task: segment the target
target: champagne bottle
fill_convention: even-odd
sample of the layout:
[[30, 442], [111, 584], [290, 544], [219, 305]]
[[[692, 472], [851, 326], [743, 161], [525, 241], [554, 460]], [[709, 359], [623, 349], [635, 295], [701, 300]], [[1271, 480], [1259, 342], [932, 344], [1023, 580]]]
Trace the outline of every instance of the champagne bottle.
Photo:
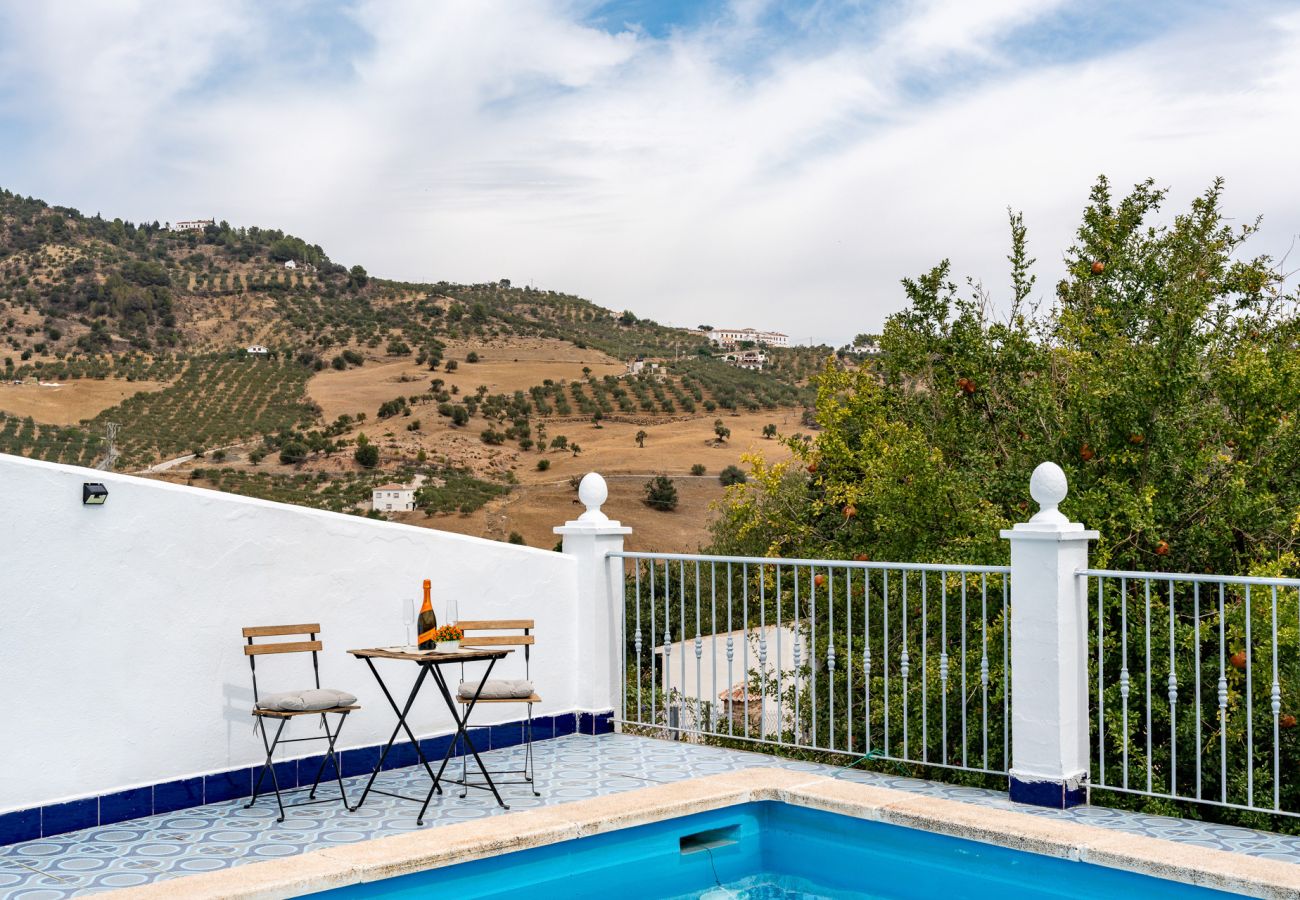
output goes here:
[[422, 650], [430, 650], [435, 648], [434, 633], [438, 626], [435, 614], [432, 607], [431, 598], [431, 582], [427, 578], [423, 583], [423, 601], [418, 618], [418, 647]]

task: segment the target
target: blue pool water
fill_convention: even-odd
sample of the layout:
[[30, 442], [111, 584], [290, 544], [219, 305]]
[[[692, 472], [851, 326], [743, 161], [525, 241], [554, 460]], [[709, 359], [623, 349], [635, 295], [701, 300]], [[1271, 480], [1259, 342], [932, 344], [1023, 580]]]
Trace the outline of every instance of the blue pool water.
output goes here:
[[1145, 900], [1210, 900], [1232, 896], [1222, 892], [1075, 862], [780, 803], [760, 802], [713, 811], [317, 894], [328, 898], [424, 898], [443, 895], [460, 900], [507, 900], [589, 897], [616, 900], [797, 900], [832, 898], [839, 900], [1037, 900], [1041, 898], [1141, 898]]

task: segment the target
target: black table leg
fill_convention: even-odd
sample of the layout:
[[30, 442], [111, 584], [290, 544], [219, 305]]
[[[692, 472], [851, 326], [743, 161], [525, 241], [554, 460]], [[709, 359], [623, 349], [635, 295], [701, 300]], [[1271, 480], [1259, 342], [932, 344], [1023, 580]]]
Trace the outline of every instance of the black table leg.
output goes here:
[[464, 738], [466, 746], [473, 757], [489, 788], [500, 806], [504, 809], [510, 809], [499, 793], [469, 736], [466, 725], [495, 664], [496, 660], [492, 659], [489, 664], [462, 716], [457, 713], [455, 700], [448, 688], [444, 677], [435, 665], [428, 667], [435, 669], [433, 675], [440, 692], [457, 727], [455, 735], [435, 778], [434, 786], [428, 794], [417, 818], [417, 824], [423, 824], [422, 820], [435, 791], [440, 791], [440, 782], [456, 743], [460, 738]]
[[421, 665], [421, 670], [403, 707], [399, 708], [370, 658], [365, 658], [366, 662], [374, 675], [391, 707], [398, 717], [398, 723], [385, 746], [360, 798], [352, 810], [356, 811], [362, 805], [369, 794], [386, 758], [398, 735], [403, 730], [415, 748], [418, 757], [433, 781], [433, 790], [441, 794], [441, 789], [429, 763], [408, 725], [406, 720], [430, 667]]

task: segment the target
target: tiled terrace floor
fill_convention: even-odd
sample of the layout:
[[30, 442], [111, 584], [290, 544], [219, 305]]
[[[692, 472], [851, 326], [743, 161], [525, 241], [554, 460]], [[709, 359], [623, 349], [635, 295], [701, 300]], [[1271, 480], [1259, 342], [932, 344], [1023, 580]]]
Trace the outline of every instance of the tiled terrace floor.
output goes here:
[[[276, 824], [273, 799], [247, 811], [241, 799], [0, 848], [0, 899], [46, 900], [99, 892], [414, 830], [416, 806], [406, 801], [373, 795], [362, 810], [350, 814], [334, 803], [291, 810], [284, 824]], [[506, 787], [504, 795], [513, 810], [544, 806], [759, 765], [778, 766], [993, 807], [1006, 808], [1182, 842], [1300, 864], [1300, 839], [1239, 828], [1091, 807], [1060, 811], [1012, 805], [1004, 793], [784, 760], [758, 754], [622, 735], [589, 736], [571, 735], [535, 744], [539, 798], [522, 786]], [[453, 787], [428, 813], [425, 828], [504, 813], [485, 791], [472, 791], [463, 801]], [[384, 773], [379, 782], [385, 789], [423, 795], [428, 777], [415, 768]], [[521, 759], [522, 747], [483, 754], [489, 768], [515, 767]], [[355, 799], [364, 779], [348, 779], [349, 795]]]

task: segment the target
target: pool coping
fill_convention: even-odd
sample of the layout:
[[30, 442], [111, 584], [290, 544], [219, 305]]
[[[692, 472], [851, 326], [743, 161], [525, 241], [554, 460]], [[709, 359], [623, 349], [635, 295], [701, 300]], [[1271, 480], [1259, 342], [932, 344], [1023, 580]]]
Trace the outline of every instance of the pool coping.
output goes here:
[[750, 802], [777, 801], [981, 842], [1261, 898], [1294, 898], [1300, 890], [1300, 865], [1207, 848], [1009, 810], [996, 809], [780, 768], [755, 767], [605, 796], [400, 834], [108, 892], [116, 900], [161, 900], [165, 898], [239, 898], [243, 900], [290, 897], [393, 877]]

